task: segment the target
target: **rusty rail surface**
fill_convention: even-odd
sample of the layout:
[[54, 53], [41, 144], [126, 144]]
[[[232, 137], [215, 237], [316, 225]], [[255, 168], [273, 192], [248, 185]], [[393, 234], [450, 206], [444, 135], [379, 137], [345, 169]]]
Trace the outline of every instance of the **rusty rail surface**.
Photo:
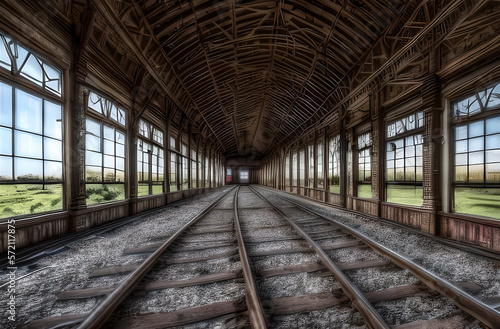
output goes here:
[[286, 219], [290, 224], [310, 245], [315, 251], [321, 259], [323, 263], [335, 277], [340, 284], [344, 292], [350, 299], [354, 305], [365, 319], [369, 327], [375, 329], [384, 328], [389, 329], [390, 327], [364, 295], [337, 266], [332, 261], [323, 249], [315, 242], [296, 224], [289, 218], [277, 207], [271, 203], [257, 191], [252, 187], [249, 186], [250, 190], [267, 203], [276, 211]]
[[182, 227], [165, 242], [151, 255], [124, 281], [97, 306], [84, 320], [77, 328], [80, 329], [90, 329], [103, 327], [106, 322], [112, 314], [115, 309], [130, 295], [138, 284], [157, 262], [159, 258], [178, 237], [187, 229], [203, 217], [217, 205], [220, 200], [234, 190], [234, 187], [206, 207], [197, 215]]
[[240, 256], [240, 261], [242, 265], [246, 288], [246, 301], [252, 328], [259, 329], [263, 329], [267, 327], [262, 305], [258, 294], [254, 277], [250, 265], [248, 256], [242, 236], [238, 213], [238, 201], [239, 185], [238, 187], [233, 202], [235, 221], [235, 226]]
[[407, 258], [393, 251], [360, 232], [338, 221], [333, 220], [290, 199], [274, 193], [280, 198], [311, 214], [313, 214], [338, 226], [346, 232], [354, 236], [366, 244], [381, 256], [385, 257], [398, 266], [407, 270], [420, 280], [430, 288], [438, 292], [447, 298], [458, 307], [478, 320], [485, 325], [492, 329], [500, 328], [500, 313], [490, 306], [475, 298], [469, 294], [431, 272]]

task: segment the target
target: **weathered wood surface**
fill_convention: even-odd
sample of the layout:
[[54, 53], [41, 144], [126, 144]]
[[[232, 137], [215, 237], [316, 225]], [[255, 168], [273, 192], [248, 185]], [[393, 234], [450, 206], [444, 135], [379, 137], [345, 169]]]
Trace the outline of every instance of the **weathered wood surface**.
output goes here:
[[116, 327], [125, 329], [142, 328], [147, 327], [153, 329], [157, 328], [158, 329], [189, 324], [228, 314], [240, 312], [246, 309], [244, 299], [233, 299], [233, 300], [195, 307], [183, 309], [172, 312], [143, 315], [139, 315], [132, 318], [127, 318], [123, 319], [116, 324]]
[[315, 294], [311, 294], [299, 296], [276, 298], [263, 301], [263, 305], [267, 305], [272, 311], [272, 315], [280, 315], [291, 314], [316, 310], [318, 310], [339, 305], [340, 303], [348, 301], [348, 297], [341, 298], [337, 298], [331, 293], [319, 293]]

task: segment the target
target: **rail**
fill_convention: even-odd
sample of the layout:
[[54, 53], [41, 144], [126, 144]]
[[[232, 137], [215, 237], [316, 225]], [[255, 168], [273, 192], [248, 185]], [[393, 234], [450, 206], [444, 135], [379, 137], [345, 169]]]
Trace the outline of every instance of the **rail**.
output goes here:
[[339, 282], [344, 292], [351, 300], [354, 305], [362, 315], [370, 328], [390, 328], [389, 326], [375, 309], [364, 295], [344, 274], [337, 265], [334, 264], [324, 250], [315, 242], [296, 224], [290, 219], [278, 208], [272, 204], [257, 191], [253, 187], [249, 187], [253, 192], [272, 207], [276, 211], [286, 219], [290, 224], [310, 245], [315, 251], [321, 259], [324, 265], [326, 266]]
[[137, 268], [134, 272], [111, 293], [93, 310], [77, 328], [79, 329], [96, 328], [102, 328], [113, 312], [134, 289], [143, 278], [157, 262], [159, 258], [168, 248], [183, 232], [213, 209], [221, 199], [235, 189], [233, 187], [208, 206], [182, 227], [164, 243]]
[[398, 254], [370, 238], [362, 233], [357, 231], [342, 223], [329, 218], [294, 201], [278, 195], [278, 197], [291, 203], [303, 210], [309, 213], [331, 222], [338, 226], [346, 232], [354, 236], [365, 243], [376, 252], [385, 257], [398, 266], [407, 270], [433, 290], [437, 291], [447, 298], [458, 307], [478, 320], [490, 328], [500, 328], [500, 313], [493, 308], [454, 286], [454, 285], [439, 277], [405, 257]]

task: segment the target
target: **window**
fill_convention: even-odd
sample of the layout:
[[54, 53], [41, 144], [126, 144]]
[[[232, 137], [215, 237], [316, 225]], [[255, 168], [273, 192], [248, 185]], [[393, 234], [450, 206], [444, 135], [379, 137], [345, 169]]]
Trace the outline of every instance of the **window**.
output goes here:
[[330, 192], [340, 194], [340, 170], [339, 172], [340, 166], [340, 135], [336, 136], [331, 138], [329, 142], [329, 175], [328, 180], [329, 184]]
[[454, 174], [453, 178], [454, 192], [454, 212], [484, 216], [500, 219], [499, 207], [500, 201], [500, 83], [479, 92], [474, 95], [458, 101], [452, 104], [454, 124], [453, 130], [454, 140]]
[[319, 141], [317, 145], [317, 177], [318, 181], [317, 185], [318, 188], [322, 188], [324, 187], [323, 170], [323, 149], [324, 147], [323, 142]]
[[125, 193], [124, 182], [125, 180], [125, 142], [126, 136], [122, 129], [125, 129], [125, 111], [110, 101], [92, 92], [91, 91], [88, 101], [88, 109], [86, 123], [86, 180], [87, 204], [94, 204], [125, 199]]
[[290, 191], [290, 154], [288, 153], [286, 157], [284, 170], [285, 172], [285, 186], [287, 191]]
[[196, 188], [197, 186], [197, 164], [196, 160], [197, 158], [197, 154], [196, 150], [192, 149], [191, 152], [191, 188]]
[[163, 131], [162, 132], [146, 121], [141, 119], [139, 122], [139, 136], [137, 152], [138, 166], [137, 165], [138, 175], [138, 196], [140, 196], [163, 193], [164, 171]]
[[205, 158], [205, 187], [208, 188], [209, 188], [210, 184], [209, 185], [209, 181], [210, 183], [209, 178], [210, 169], [209, 164], [209, 158], [207, 155]]
[[244, 183], [244, 182], [248, 182], [249, 176], [248, 170], [241, 170], [240, 173], [240, 181]]
[[423, 112], [417, 112], [389, 124], [386, 131], [386, 170], [387, 192], [387, 201], [407, 205], [421, 206], [423, 202], [423, 186], [422, 188], [423, 176], [422, 150], [423, 136], [422, 132], [424, 120], [423, 116]]
[[371, 133], [370, 132], [359, 135], [357, 140], [358, 144], [358, 172], [357, 197], [371, 198], [371, 145], [372, 145], [371, 138]]
[[62, 188], [63, 177], [62, 104], [31, 93], [26, 92], [0, 80], [0, 218], [62, 209], [63, 187]]
[[294, 152], [292, 155], [292, 186], [297, 186], [298, 171], [297, 166], [298, 165], [297, 160], [298, 162], [297, 156], [297, 152]]
[[62, 74], [60, 70], [48, 63], [40, 57], [32, 53], [17, 41], [0, 32], [0, 67], [8, 70], [15, 76], [20, 76], [41, 87], [43, 91], [48, 92], [57, 96], [62, 96]]
[[178, 155], [172, 151], [171, 156], [170, 175], [170, 192], [173, 192], [178, 190], [177, 183], [178, 161]]
[[305, 152], [302, 148], [299, 153], [299, 170], [300, 186], [302, 186], [302, 188], [305, 184]]
[[180, 176], [181, 182], [181, 188], [182, 190], [186, 190], [189, 189], [188, 182], [188, 159], [185, 157], [181, 157], [181, 178]]
[[309, 187], [314, 187], [314, 149], [313, 145], [309, 145], [308, 148], [308, 162], [309, 166], [308, 175]]
[[198, 187], [203, 187], [203, 165], [202, 153], [200, 153], [202, 152], [198, 153]]

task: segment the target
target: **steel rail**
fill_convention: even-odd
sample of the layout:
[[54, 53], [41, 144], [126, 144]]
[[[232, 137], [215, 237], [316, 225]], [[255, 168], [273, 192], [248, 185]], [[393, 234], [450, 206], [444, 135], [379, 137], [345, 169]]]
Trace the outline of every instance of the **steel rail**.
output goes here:
[[376, 252], [382, 256], [385, 257], [398, 266], [407, 270], [429, 287], [438, 292], [447, 298], [454, 304], [465, 312], [469, 314], [490, 328], [495, 329], [500, 329], [500, 312], [453, 285], [449, 282], [403, 256], [398, 254], [362, 233], [340, 222], [327, 217], [296, 202], [274, 193], [280, 198], [293, 204], [303, 210], [335, 224], [348, 233], [354, 236], [371, 247]]
[[262, 306], [257, 290], [253, 273], [251, 269], [248, 256], [241, 231], [241, 229], [238, 212], [238, 201], [239, 185], [238, 187], [233, 202], [235, 221], [235, 225], [240, 257], [240, 261], [242, 265], [243, 273], [245, 279], [246, 291], [246, 301], [252, 328], [259, 329], [265, 329], [267, 326]]
[[129, 296], [138, 284], [157, 262], [159, 258], [178, 237], [188, 228], [203, 217], [217, 205], [219, 201], [235, 189], [234, 186], [211, 204], [207, 206], [199, 213], [182, 227], [165, 242], [151, 255], [123, 282], [98, 305], [85, 319], [77, 328], [79, 329], [98, 328], [102, 328], [112, 314], [115, 309]]
[[337, 265], [335, 265], [323, 249], [314, 241], [296, 224], [277, 207], [271, 203], [257, 191], [253, 187], [249, 186], [250, 190], [267, 203], [276, 211], [286, 219], [290, 224], [310, 245], [315, 251], [321, 259], [323, 263], [335, 277], [340, 284], [343, 291], [349, 297], [353, 304], [358, 310], [364, 318], [370, 328], [377, 329], [382, 328], [389, 329], [390, 327], [372, 305], [361, 291], [350, 280], [340, 269]]

